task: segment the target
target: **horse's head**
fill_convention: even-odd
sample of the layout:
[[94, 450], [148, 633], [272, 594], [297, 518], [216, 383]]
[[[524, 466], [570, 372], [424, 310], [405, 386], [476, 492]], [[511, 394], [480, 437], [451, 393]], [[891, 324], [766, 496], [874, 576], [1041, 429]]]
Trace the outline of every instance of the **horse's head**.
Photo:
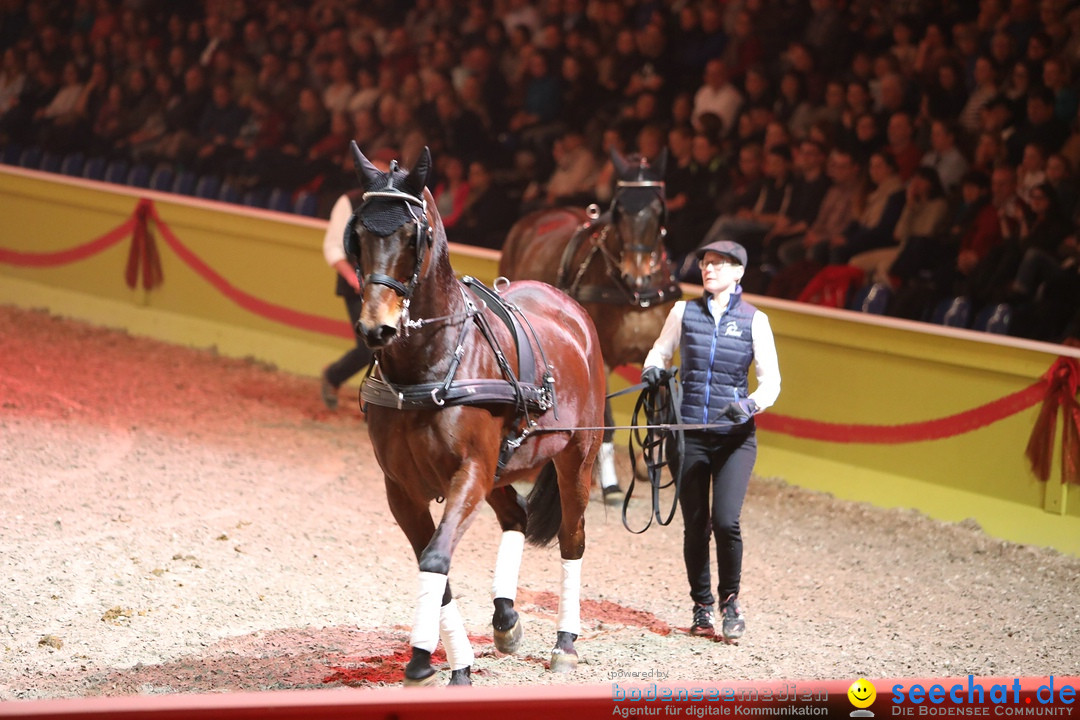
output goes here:
[[408, 308], [415, 288], [431, 255], [430, 251], [435, 241], [435, 227], [442, 224], [432, 222], [425, 185], [431, 162], [429, 149], [425, 147], [415, 166], [408, 173], [400, 169], [395, 159], [387, 172], [380, 171], [362, 154], [354, 140], [351, 144], [357, 174], [364, 192], [361, 203], [346, 226], [344, 241], [346, 255], [363, 279], [363, 306], [356, 329], [371, 348], [383, 347], [397, 336], [402, 325], [408, 321]]
[[663, 238], [665, 234], [666, 205], [664, 180], [667, 152], [665, 148], [654, 164], [644, 157], [625, 158], [613, 149], [612, 158], [617, 177], [616, 188], [612, 203], [612, 223], [622, 246], [619, 267], [622, 279], [634, 291], [648, 287], [655, 272], [660, 268], [664, 251]]

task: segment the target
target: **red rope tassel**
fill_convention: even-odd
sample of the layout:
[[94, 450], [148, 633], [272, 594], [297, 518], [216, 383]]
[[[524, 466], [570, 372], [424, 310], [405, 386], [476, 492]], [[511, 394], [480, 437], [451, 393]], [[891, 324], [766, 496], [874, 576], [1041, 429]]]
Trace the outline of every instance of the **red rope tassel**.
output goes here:
[[149, 229], [149, 221], [153, 205], [149, 200], [143, 199], [138, 202], [133, 215], [134, 224], [132, 239], [125, 274], [125, 281], [130, 288], [135, 289], [141, 273], [143, 289], [150, 290], [161, 284], [163, 280], [163, 272], [159, 255], [154, 238]]
[[1047, 384], [1042, 406], [1027, 445], [1026, 453], [1035, 475], [1044, 482], [1049, 479], [1053, 453], [1053, 444], [1056, 431], [1058, 408], [1063, 410], [1062, 466], [1062, 482], [1080, 484], [1080, 405], [1076, 398], [1080, 382], [1080, 362], [1073, 358], [1059, 357], [1043, 377]]

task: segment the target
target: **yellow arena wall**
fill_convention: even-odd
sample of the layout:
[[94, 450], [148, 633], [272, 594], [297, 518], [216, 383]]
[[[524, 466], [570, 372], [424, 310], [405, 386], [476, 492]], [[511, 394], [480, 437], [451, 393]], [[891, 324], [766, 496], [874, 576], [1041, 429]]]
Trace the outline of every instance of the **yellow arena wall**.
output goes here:
[[[1051, 475], [1046, 483], [1036, 478], [1024, 453], [1048, 385], [1040, 379], [1060, 357], [1077, 363], [1080, 350], [758, 297], [749, 298], [770, 317], [777, 341], [784, 386], [777, 404], [759, 418], [760, 446], [757, 474], [876, 506], [913, 508], [944, 521], [975, 520], [992, 536], [1080, 555], [1080, 489], [1061, 480], [1061, 421], [1057, 421]], [[269, 362], [286, 371], [313, 376], [351, 344], [344, 306], [333, 293], [334, 276], [320, 254], [326, 221], [3, 166], [0, 170], [0, 205], [6, 225], [0, 240], [0, 302], [48, 311], [171, 342]], [[163, 282], [153, 289], [129, 288], [124, 276], [142, 213], [160, 259]], [[455, 271], [493, 281], [499, 254], [482, 249], [451, 245]], [[612, 374], [611, 391], [636, 381], [636, 367]], [[628, 422], [632, 399], [622, 398], [616, 407], [619, 424]]]

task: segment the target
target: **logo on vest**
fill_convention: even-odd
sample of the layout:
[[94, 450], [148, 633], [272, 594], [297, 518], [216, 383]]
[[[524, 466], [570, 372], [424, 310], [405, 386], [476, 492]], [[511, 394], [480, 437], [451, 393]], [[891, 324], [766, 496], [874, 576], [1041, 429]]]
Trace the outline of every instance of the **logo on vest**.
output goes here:
[[742, 333], [738, 328], [737, 323], [738, 322], [732, 321], [725, 325], [724, 335], [727, 336], [737, 337], [741, 337]]

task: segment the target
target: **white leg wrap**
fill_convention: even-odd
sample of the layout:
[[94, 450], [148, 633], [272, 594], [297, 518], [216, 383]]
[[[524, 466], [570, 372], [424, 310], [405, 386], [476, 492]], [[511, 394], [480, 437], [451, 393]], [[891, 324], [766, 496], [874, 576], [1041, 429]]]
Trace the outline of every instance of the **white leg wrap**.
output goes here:
[[473, 665], [474, 656], [464, 623], [455, 600], [451, 600], [448, 604], [441, 607], [439, 625], [439, 634], [447, 656], [448, 663], [451, 670], [458, 670]]
[[582, 559], [570, 560], [562, 559], [562, 584], [558, 611], [557, 630], [580, 635], [581, 626], [580, 619], [580, 595]]
[[600, 465], [600, 482], [602, 488], [618, 486], [618, 481], [616, 473], [614, 455], [615, 457], [615, 451], [613, 442], [604, 442], [601, 446], [598, 457]]
[[522, 558], [524, 543], [524, 533], [517, 531], [504, 531], [502, 535], [497, 555], [492, 590], [493, 598], [504, 598], [515, 601], [520, 566]]
[[431, 652], [436, 649], [439, 637], [439, 626], [441, 604], [447, 581], [447, 576], [440, 573], [420, 572], [418, 597], [411, 636], [411, 646]]

